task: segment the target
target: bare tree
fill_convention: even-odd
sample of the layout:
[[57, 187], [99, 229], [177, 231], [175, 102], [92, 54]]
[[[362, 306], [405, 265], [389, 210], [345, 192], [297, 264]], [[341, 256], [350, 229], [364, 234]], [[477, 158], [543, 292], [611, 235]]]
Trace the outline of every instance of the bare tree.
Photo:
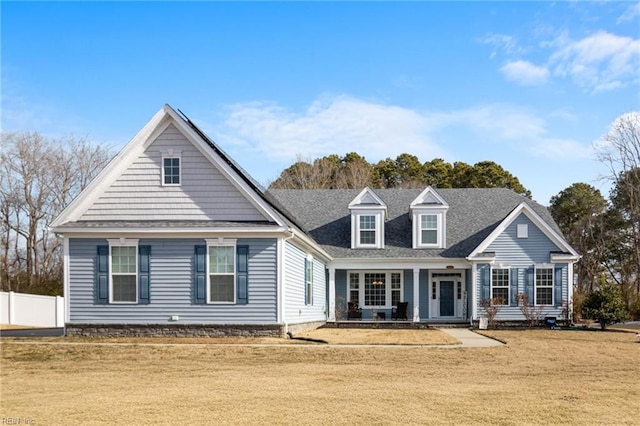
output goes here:
[[640, 310], [640, 112], [636, 111], [624, 114], [617, 118], [602, 139], [596, 146], [598, 159], [609, 167], [609, 175], [605, 177], [613, 183], [611, 198], [613, 207], [619, 214], [623, 222], [622, 233], [622, 242], [617, 248], [621, 254], [616, 272], [611, 277], [622, 284], [623, 293], [633, 292], [636, 300], [631, 302]]
[[13, 132], [1, 134], [0, 159], [0, 218], [2, 222], [1, 286], [3, 290], [34, 292], [59, 293], [62, 269], [60, 241], [48, 232], [49, 223], [88, 183], [102, 168], [111, 157], [108, 147], [92, 144], [88, 139], [72, 137], [57, 141], [35, 132]]

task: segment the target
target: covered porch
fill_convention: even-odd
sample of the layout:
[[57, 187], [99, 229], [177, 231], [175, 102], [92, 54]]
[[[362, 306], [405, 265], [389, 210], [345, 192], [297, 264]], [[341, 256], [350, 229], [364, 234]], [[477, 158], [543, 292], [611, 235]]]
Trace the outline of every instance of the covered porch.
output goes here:
[[412, 268], [367, 269], [361, 268], [329, 269], [329, 303], [328, 321], [341, 324], [358, 323], [373, 325], [382, 323], [449, 324], [467, 324], [472, 311], [471, 306], [472, 293], [471, 272], [467, 265], [447, 265], [429, 268], [412, 266]]

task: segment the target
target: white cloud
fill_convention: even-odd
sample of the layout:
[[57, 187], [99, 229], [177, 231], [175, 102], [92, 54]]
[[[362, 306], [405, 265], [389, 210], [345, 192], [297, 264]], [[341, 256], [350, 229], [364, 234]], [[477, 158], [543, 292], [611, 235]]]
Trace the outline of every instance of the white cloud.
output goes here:
[[510, 105], [494, 104], [465, 109], [441, 112], [420, 112], [401, 107], [366, 101], [343, 95], [323, 98], [314, 102], [304, 111], [297, 113], [272, 103], [256, 102], [231, 106], [221, 126], [225, 141], [242, 147], [244, 151], [250, 150], [271, 161], [294, 161], [300, 153], [304, 158], [315, 158], [330, 154], [343, 154], [353, 151], [365, 156], [370, 162], [411, 152], [423, 161], [437, 157], [448, 159], [473, 156], [469, 150], [478, 150], [478, 161], [497, 152], [509, 151], [525, 153], [536, 157], [558, 159], [572, 159], [588, 157], [590, 150], [576, 141], [559, 138], [550, 135], [548, 120], [528, 110]]
[[[506, 79], [520, 85], [539, 85], [544, 83], [552, 76], [570, 79], [584, 91], [593, 93], [609, 91], [640, 83], [640, 71], [638, 65], [640, 61], [640, 39], [618, 35], [602, 30], [577, 40], [572, 39], [566, 31], [559, 32], [554, 38], [537, 41], [535, 49], [547, 56], [537, 61], [538, 65], [522, 58], [527, 49], [516, 44], [513, 37], [506, 35], [489, 35], [479, 41], [495, 46], [491, 56], [495, 56], [498, 47], [502, 47], [509, 61], [499, 69]], [[632, 6], [621, 16], [620, 20], [634, 19], [640, 12], [640, 4]]]
[[628, 7], [622, 15], [618, 18], [617, 23], [619, 24], [625, 22], [631, 21], [638, 17], [640, 17], [640, 3], [634, 3]]
[[234, 141], [247, 143], [268, 157], [278, 160], [293, 160], [298, 154], [313, 158], [333, 153], [343, 154], [354, 150], [372, 161], [406, 152], [411, 152], [423, 159], [443, 155], [445, 151], [430, 140], [429, 122], [423, 115], [405, 108], [360, 100], [346, 96], [327, 97], [313, 102], [304, 112], [296, 113], [272, 103], [257, 102], [233, 105], [223, 125], [224, 132], [233, 134]]
[[526, 86], [535, 86], [543, 84], [546, 82], [549, 76], [549, 70], [545, 67], [541, 67], [526, 61], [519, 60], [517, 61], [509, 62], [503, 66], [500, 70], [507, 79], [515, 83]]
[[624, 87], [634, 82], [638, 82], [639, 75], [638, 64], [640, 57], [640, 40], [616, 35], [605, 31], [601, 31], [577, 41], [566, 41], [550, 58], [550, 62], [554, 67], [554, 74], [563, 77], [568, 77], [585, 90], [596, 92], [606, 91]]
[[500, 50], [510, 55], [521, 51], [522, 50], [519, 46], [516, 38], [510, 35], [490, 33], [478, 40], [482, 43], [492, 45], [494, 49], [489, 57], [494, 58]]

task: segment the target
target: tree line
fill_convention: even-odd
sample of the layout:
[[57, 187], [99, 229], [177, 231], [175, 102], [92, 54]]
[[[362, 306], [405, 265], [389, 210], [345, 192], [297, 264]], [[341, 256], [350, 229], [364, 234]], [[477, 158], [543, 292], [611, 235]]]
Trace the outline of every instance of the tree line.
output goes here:
[[282, 172], [278, 178], [268, 186], [273, 189], [360, 189], [365, 187], [378, 188], [423, 188], [429, 185], [440, 188], [509, 188], [520, 194], [530, 198], [532, 193], [523, 186], [517, 178], [494, 161], [484, 161], [471, 165], [464, 162], [450, 163], [438, 158], [422, 163], [417, 156], [406, 153], [398, 155], [395, 159], [389, 158], [373, 164], [357, 153], [351, 152], [342, 157], [334, 154], [313, 160], [298, 157], [296, 162]]
[[95, 144], [85, 137], [80, 138], [72, 136], [60, 139], [49, 138], [35, 132], [3, 132], [0, 136], [0, 290], [50, 295], [62, 295], [62, 280], [63, 272], [61, 240], [48, 231], [49, 224], [89, 183], [112, 157], [110, 150], [104, 146]]
[[[597, 189], [586, 183], [575, 183], [550, 199], [550, 211], [568, 241], [582, 256], [575, 269], [577, 276], [574, 303], [576, 313], [602, 310], [605, 303], [614, 303], [608, 298], [615, 297], [621, 298], [624, 309], [614, 309], [619, 313], [614, 317], [621, 321], [629, 313], [633, 319], [640, 319], [640, 113], [630, 113], [619, 117], [596, 147], [598, 159], [608, 166], [609, 174], [603, 177], [612, 183], [612, 189], [607, 199]], [[590, 303], [596, 303], [595, 309]]]

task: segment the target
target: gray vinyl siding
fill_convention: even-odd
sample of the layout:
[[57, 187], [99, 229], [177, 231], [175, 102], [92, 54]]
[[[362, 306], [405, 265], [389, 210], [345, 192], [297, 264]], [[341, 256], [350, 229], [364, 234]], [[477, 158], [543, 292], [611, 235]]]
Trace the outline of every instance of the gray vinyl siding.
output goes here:
[[[521, 214], [489, 246], [485, 251], [490, 252], [495, 252], [495, 267], [503, 266], [518, 269], [518, 280], [517, 293], [525, 293], [526, 270], [534, 266], [543, 264], [550, 265], [550, 253], [559, 249], [526, 215]], [[519, 307], [515, 306], [502, 306], [497, 315], [497, 320], [521, 320], [525, 319]], [[556, 307], [555, 290], [554, 291], [554, 306], [545, 306], [542, 310], [541, 316], [553, 316], [560, 317], [562, 313], [562, 306]], [[485, 314], [479, 302], [483, 299], [481, 280], [481, 274], [478, 272], [475, 299], [478, 304], [478, 314], [481, 318]], [[563, 264], [562, 283], [562, 299], [567, 301], [568, 295], [567, 265]], [[517, 224], [528, 224], [528, 238], [517, 238]], [[510, 289], [510, 299], [513, 297]], [[552, 268], [561, 265], [553, 265]], [[554, 275], [554, 287], [555, 285], [555, 273]], [[535, 301], [529, 301], [531, 305]]]
[[414, 305], [413, 296], [413, 270], [409, 269], [405, 269], [403, 272], [403, 288], [402, 301], [408, 302], [407, 311], [407, 315], [410, 320], [413, 316], [413, 309]]
[[327, 286], [325, 265], [316, 258], [313, 259], [313, 302], [310, 306], [305, 303], [305, 260], [308, 254], [288, 241], [285, 244], [284, 264], [285, 310], [284, 322], [291, 324], [326, 320], [326, 296]]
[[[175, 126], [170, 125], [96, 201], [81, 218], [81, 220], [173, 220], [264, 221], [265, 217], [204, 156], [200, 151], [193, 146]], [[181, 152], [181, 186], [162, 186], [162, 152], [170, 149]]]
[[[498, 312], [496, 319], [506, 321], [515, 321], [526, 320], [521, 310], [518, 306], [502, 306]], [[563, 310], [562, 306], [556, 306], [555, 291], [554, 292], [554, 306], [545, 306], [541, 308], [540, 315], [542, 320], [546, 316], [554, 316], [560, 319], [563, 314]], [[518, 278], [517, 293], [526, 293], [525, 285], [526, 281], [526, 270], [534, 265], [528, 265], [522, 266], [512, 265], [511, 268], [518, 268]], [[567, 284], [568, 272], [568, 264], [556, 265], [557, 267], [562, 266], [562, 300], [566, 301], [568, 297], [568, 288]], [[481, 301], [483, 299], [482, 288], [482, 284], [479, 270], [478, 270], [476, 291], [475, 296], [475, 300]], [[479, 317], [485, 317], [485, 312], [478, 302], [478, 313]], [[514, 296], [510, 293], [510, 299]], [[555, 285], [555, 275], [554, 277], [554, 287]], [[533, 300], [528, 303], [532, 304]]]
[[[108, 324], [121, 323], [142, 324], [182, 323], [189, 324], [273, 324], [277, 322], [276, 305], [277, 301], [276, 244], [276, 239], [238, 239], [237, 245], [249, 245], [248, 271], [248, 304], [215, 304], [197, 305], [193, 303], [194, 246], [206, 244], [203, 239], [140, 239], [139, 245], [151, 245], [150, 268], [150, 301], [149, 305], [95, 304], [94, 291], [96, 272], [97, 246], [109, 244], [103, 239], [80, 239], [72, 238], [69, 242], [70, 291], [68, 297], [70, 305], [70, 323], [101, 323]], [[169, 321], [172, 315], [179, 315], [179, 321]]]
[[[560, 250], [526, 215], [521, 214], [491, 243], [485, 251], [496, 253], [495, 263], [508, 263], [521, 265], [546, 263], [550, 262], [550, 252]], [[517, 224], [528, 224], [528, 238], [517, 238]]]

